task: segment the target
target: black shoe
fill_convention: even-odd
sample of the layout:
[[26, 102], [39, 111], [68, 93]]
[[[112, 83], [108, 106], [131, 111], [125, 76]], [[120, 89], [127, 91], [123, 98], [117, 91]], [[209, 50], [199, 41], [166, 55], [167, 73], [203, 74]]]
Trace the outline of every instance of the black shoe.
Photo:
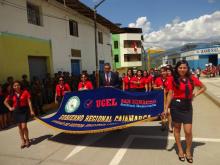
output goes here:
[[185, 160], [185, 156], [178, 156], [180, 161], [184, 162]]
[[193, 163], [193, 157], [191, 156], [187, 156], [186, 154], [186, 159], [188, 163]]

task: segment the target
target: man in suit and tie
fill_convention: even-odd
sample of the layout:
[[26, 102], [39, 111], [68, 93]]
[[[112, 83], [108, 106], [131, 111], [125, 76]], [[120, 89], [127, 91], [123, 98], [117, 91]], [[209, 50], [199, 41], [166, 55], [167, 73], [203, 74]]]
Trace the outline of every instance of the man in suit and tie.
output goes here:
[[119, 86], [119, 78], [117, 74], [111, 71], [111, 67], [109, 63], [105, 63], [104, 66], [104, 74], [103, 72], [100, 76], [100, 87], [108, 87], [119, 88], [120, 84]]

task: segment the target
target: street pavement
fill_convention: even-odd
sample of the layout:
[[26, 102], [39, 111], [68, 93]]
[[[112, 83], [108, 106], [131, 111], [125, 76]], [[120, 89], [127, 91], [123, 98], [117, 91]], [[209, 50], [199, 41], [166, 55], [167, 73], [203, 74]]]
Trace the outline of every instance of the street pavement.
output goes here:
[[218, 105], [220, 106], [220, 77], [214, 77], [212, 78], [201, 78], [201, 81], [206, 85], [207, 89], [206, 93], [205, 94], [214, 102]]
[[[28, 148], [20, 149], [20, 141], [17, 127], [13, 127], [9, 129], [0, 132], [0, 165], [34, 165], [38, 164], [43, 165], [64, 165], [62, 164], [81, 165], [141, 165], [145, 164], [156, 165], [172, 165], [188, 163], [179, 161], [176, 152], [176, 148], [173, 134], [166, 132], [161, 132], [159, 122], [146, 122], [124, 130], [97, 134], [79, 135], [67, 134], [56, 131], [43, 125], [34, 119], [28, 123], [29, 130], [32, 141], [32, 145]], [[194, 164], [203, 165], [218, 165], [220, 161], [220, 119], [220, 108], [211, 100], [205, 95], [201, 95], [193, 100], [194, 110], [193, 133], [194, 138], [192, 151], [194, 156]], [[183, 145], [184, 143], [184, 135], [182, 131]], [[220, 88], [216, 89], [220, 92]]]

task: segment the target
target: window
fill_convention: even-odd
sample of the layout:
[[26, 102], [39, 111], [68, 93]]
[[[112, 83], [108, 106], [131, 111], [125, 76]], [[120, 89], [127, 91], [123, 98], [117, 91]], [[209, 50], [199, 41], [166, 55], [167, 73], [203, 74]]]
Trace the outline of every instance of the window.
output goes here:
[[119, 56], [117, 55], [114, 56], [114, 61], [117, 62], [119, 62]]
[[124, 48], [135, 48], [133, 47], [141, 48], [141, 41], [137, 40], [124, 40]]
[[114, 41], [114, 48], [117, 49], [118, 49], [118, 41]]
[[103, 33], [102, 32], [98, 32], [98, 42], [101, 44], [103, 44]]
[[138, 62], [136, 61], [141, 61], [141, 54], [124, 54], [124, 61], [127, 62], [136, 62], [134, 61]]
[[42, 23], [40, 13], [40, 9], [39, 7], [28, 2], [27, 3], [27, 13], [28, 23], [40, 26], [42, 26]]
[[69, 20], [69, 25], [70, 35], [78, 37], [78, 23], [77, 22], [73, 20]]
[[71, 56], [74, 57], [81, 57], [81, 50], [73, 49], [71, 49]]

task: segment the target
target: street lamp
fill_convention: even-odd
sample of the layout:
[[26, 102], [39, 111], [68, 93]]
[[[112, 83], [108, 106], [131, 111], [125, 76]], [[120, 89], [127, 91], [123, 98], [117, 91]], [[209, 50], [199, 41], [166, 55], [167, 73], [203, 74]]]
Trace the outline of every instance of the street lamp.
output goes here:
[[97, 17], [96, 17], [97, 15], [96, 14], [97, 10], [96, 9], [106, 0], [103, 0], [101, 1], [97, 4], [94, 6], [94, 26], [95, 40], [95, 52], [96, 66], [96, 87], [99, 87], [99, 75], [98, 60], [98, 53], [97, 38], [97, 19], [96, 21]]

